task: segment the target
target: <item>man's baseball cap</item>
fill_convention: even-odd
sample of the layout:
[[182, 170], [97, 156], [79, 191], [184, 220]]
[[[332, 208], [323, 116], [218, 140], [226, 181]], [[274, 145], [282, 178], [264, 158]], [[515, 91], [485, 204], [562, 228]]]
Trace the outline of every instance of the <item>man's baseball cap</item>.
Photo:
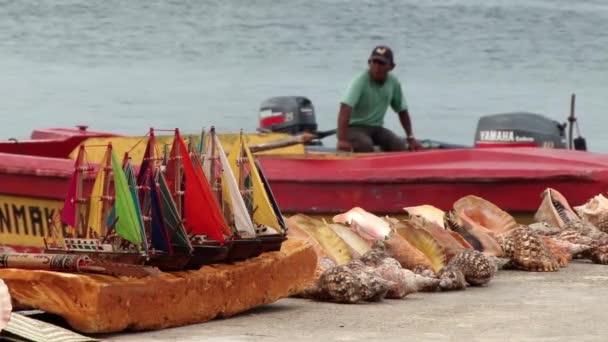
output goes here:
[[390, 65], [394, 65], [393, 54], [392, 50], [387, 46], [386, 46], [380, 45], [382, 46], [376, 46], [373, 50], [370, 56], [370, 61], [374, 60], [378, 60], [386, 63]]

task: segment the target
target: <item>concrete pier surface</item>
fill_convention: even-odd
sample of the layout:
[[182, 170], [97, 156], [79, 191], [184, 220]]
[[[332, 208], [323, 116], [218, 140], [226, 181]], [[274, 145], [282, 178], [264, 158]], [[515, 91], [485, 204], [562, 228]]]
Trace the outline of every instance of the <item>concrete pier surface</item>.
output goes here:
[[500, 271], [489, 285], [479, 288], [470, 287], [463, 291], [412, 294], [401, 300], [385, 300], [381, 302], [352, 305], [314, 302], [309, 300], [290, 298], [246, 312], [228, 319], [220, 319], [201, 324], [157, 331], [121, 333], [96, 337], [112, 341], [277, 341], [285, 342], [302, 341], [590, 341], [608, 341], [608, 266], [591, 264], [583, 261], [576, 261], [558, 272], [550, 273], [538, 273], [518, 271]]

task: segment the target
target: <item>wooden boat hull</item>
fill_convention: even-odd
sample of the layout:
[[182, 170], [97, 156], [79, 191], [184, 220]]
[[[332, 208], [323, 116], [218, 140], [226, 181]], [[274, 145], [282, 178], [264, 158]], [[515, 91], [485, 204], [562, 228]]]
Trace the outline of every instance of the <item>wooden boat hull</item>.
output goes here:
[[84, 252], [67, 250], [50, 248], [46, 248], [41, 252], [49, 254], [80, 254], [85, 255], [89, 257], [93, 260], [109, 262], [120, 263], [135, 265], [144, 265], [145, 261], [145, 256], [139, 253], [121, 252], [117, 251], [113, 252]]
[[271, 235], [258, 235], [258, 238], [261, 242], [261, 247], [262, 253], [280, 250], [282, 243], [287, 239], [286, 235], [282, 234], [273, 234]]
[[255, 238], [251, 239], [232, 239], [227, 241], [226, 243], [229, 247], [229, 252], [225, 260], [229, 262], [241, 261], [250, 258], [258, 256], [262, 253], [262, 240]]
[[229, 247], [225, 245], [221, 245], [218, 243], [209, 243], [211, 244], [193, 245], [194, 250], [192, 256], [187, 264], [185, 268], [188, 269], [198, 269], [205, 265], [213, 264], [218, 263], [225, 261], [229, 253]]
[[183, 253], [177, 252], [172, 255], [162, 252], [155, 253], [151, 252], [148, 260], [144, 263], [147, 265], [156, 267], [162, 271], [179, 271], [184, 269], [188, 263], [192, 255], [188, 253]]

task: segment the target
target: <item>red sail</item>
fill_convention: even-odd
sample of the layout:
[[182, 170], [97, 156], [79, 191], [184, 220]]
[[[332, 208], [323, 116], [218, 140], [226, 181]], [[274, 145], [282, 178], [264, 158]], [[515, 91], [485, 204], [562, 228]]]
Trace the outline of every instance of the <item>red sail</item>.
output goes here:
[[190, 157], [187, 149], [180, 135], [177, 131], [175, 138], [178, 140], [179, 148], [181, 154], [185, 179], [185, 190], [183, 208], [184, 206], [185, 227], [189, 233], [199, 235], [206, 235], [211, 239], [225, 242], [222, 232], [230, 232], [224, 219], [222, 213], [205, 176], [200, 165], [194, 166]]
[[77, 197], [79, 178], [81, 178], [81, 170], [79, 170], [82, 166], [84, 158], [84, 146], [81, 145], [75, 163], [74, 168], [74, 172], [71, 179], [68, 190], [61, 213], [61, 220], [63, 223], [75, 228], [77, 227], [77, 203], [78, 199]]

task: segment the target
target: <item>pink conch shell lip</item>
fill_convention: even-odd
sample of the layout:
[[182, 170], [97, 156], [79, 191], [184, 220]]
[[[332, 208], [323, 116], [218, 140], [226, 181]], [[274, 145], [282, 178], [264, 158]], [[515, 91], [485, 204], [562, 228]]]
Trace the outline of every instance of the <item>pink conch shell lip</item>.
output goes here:
[[12, 309], [11, 299], [10, 294], [8, 288], [2, 279], [0, 279], [0, 331], [5, 328], [10, 320]]
[[376, 216], [360, 208], [356, 207], [347, 212], [333, 216], [333, 222], [347, 224], [358, 233], [361, 237], [372, 240], [377, 239], [384, 239], [391, 231], [388, 223]]

